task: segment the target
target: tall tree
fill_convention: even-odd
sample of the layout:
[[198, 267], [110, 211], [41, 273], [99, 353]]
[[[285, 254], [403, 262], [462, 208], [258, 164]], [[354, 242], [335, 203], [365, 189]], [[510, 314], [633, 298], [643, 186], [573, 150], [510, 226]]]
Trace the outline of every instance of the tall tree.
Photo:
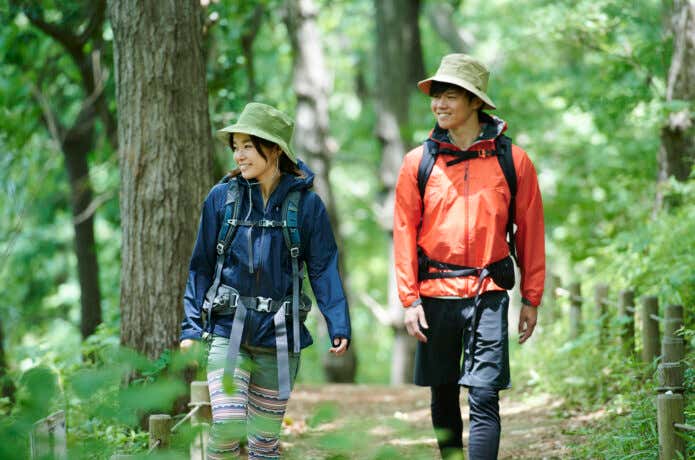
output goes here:
[[433, 30], [439, 35], [441, 39], [447, 43], [453, 53], [468, 52], [474, 46], [474, 38], [470, 32], [458, 26], [454, 18], [455, 9], [460, 7], [460, 1], [454, 1], [453, 3], [441, 2], [431, 2], [426, 5], [427, 16], [431, 25]]
[[5, 348], [5, 340], [2, 320], [0, 317], [0, 397], [7, 397], [14, 402], [15, 388], [14, 383], [8, 374], [9, 368], [7, 364]]
[[[695, 127], [691, 105], [695, 100], [695, 3], [691, 0], [671, 0], [668, 11], [667, 32], [673, 38], [673, 51], [667, 79], [666, 102], [684, 101], [686, 104], [681, 110], [671, 113], [661, 131], [661, 144], [658, 155], [659, 167], [658, 181], [662, 183], [672, 176], [677, 180], [684, 181], [689, 177], [695, 160]], [[656, 203], [657, 210], [663, 206], [663, 187], [658, 187]]]
[[[382, 145], [382, 160], [380, 174], [384, 194], [386, 197], [380, 223], [392, 236], [393, 208], [396, 182], [402, 159], [408, 145], [402, 136], [402, 131], [408, 124], [409, 96], [417, 80], [423, 78], [424, 70], [418, 22], [420, 11], [420, 0], [375, 0], [376, 20], [376, 77], [377, 135]], [[397, 295], [392, 249], [389, 267], [389, 289], [388, 293], [389, 323], [394, 331], [394, 350], [392, 356], [391, 383], [398, 384], [411, 381], [415, 343], [414, 339], [408, 335], [404, 325], [404, 314]]]
[[244, 21], [244, 25], [241, 34], [240, 41], [242, 50], [244, 57], [244, 63], [246, 71], [248, 85], [247, 94], [247, 98], [250, 102], [255, 99], [257, 95], [257, 87], [255, 71], [253, 45], [258, 33], [259, 28], [261, 27], [264, 11], [264, 7], [262, 3], [258, 3], [253, 7], [248, 16], [248, 20]]
[[94, 226], [94, 211], [98, 201], [93, 199], [93, 190], [89, 176], [88, 156], [95, 148], [95, 123], [99, 118], [103, 122], [110, 140], [114, 141], [115, 121], [108, 109], [104, 92], [106, 74], [102, 72], [101, 63], [105, 45], [102, 37], [105, 12], [105, 0], [75, 4], [61, 11], [62, 23], [50, 22], [45, 19], [43, 6], [37, 2], [13, 2], [14, 7], [21, 5], [22, 10], [34, 26], [53, 39], [65, 49], [78, 70], [79, 82], [84, 94], [80, 110], [70, 126], [66, 126], [56, 109], [43, 93], [41, 82], [35, 82], [33, 92], [42, 109], [44, 123], [60, 148], [64, 158], [69, 180], [71, 193], [70, 199], [73, 218], [78, 275], [80, 287], [81, 319], [80, 329], [83, 337], [91, 335], [102, 320], [99, 269], [95, 247]]
[[187, 264], [198, 223], [191, 211], [197, 210], [212, 182], [212, 148], [202, 40], [203, 25], [200, 2], [195, 0], [174, 0], [166, 2], [143, 2], [136, 0], [111, 0], [108, 6], [114, 34], [114, 50], [117, 102], [119, 118], [118, 129], [121, 188], [120, 196], [122, 239], [121, 302], [121, 343], [154, 358], [177, 343], [181, 313], [180, 302], [187, 275]]
[[[286, 5], [285, 19], [293, 51], [293, 86], [297, 97], [296, 118], [294, 141], [298, 149], [316, 175], [316, 189], [326, 206], [330, 221], [336, 235], [339, 253], [342, 253], [343, 244], [339, 234], [340, 228], [334, 198], [329, 182], [329, 175], [333, 156], [335, 152], [335, 142], [330, 138], [329, 123], [328, 96], [331, 84], [322, 49], [320, 33], [316, 23], [318, 9], [312, 0], [287, 0]], [[324, 369], [329, 380], [334, 381], [349, 382], [354, 381], [356, 370], [355, 346], [351, 346], [344, 355], [324, 361]], [[346, 273], [341, 258], [340, 270], [344, 277]]]

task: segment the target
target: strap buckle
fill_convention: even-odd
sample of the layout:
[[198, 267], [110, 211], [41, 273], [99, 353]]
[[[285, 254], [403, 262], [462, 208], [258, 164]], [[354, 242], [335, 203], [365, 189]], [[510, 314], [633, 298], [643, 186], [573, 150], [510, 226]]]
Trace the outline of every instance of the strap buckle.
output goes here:
[[270, 303], [272, 299], [267, 297], [257, 297], [257, 311], [262, 312], [270, 312]]
[[218, 255], [222, 255], [224, 252], [224, 243], [222, 242], [218, 242], [216, 246], [216, 250]]
[[292, 247], [290, 250], [291, 257], [296, 258], [299, 256], [299, 248], [297, 247]]

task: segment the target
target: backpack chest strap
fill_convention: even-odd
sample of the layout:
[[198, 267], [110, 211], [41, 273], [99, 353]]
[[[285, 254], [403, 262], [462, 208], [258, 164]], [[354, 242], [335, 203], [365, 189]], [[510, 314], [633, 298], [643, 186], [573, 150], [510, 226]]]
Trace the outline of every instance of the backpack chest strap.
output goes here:
[[262, 227], [263, 228], [284, 228], [288, 227], [287, 221], [283, 221], [264, 219], [259, 220], [255, 221], [231, 219], [226, 222], [232, 226]]

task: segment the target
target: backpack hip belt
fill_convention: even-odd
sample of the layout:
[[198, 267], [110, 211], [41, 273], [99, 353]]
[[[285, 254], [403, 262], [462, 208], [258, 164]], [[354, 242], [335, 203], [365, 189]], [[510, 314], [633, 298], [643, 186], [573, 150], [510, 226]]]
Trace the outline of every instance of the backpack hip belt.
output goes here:
[[[211, 313], [215, 315], [224, 316], [234, 315], [238, 304], [242, 303], [246, 308], [260, 312], [271, 313], [277, 313], [283, 306], [288, 307], [292, 302], [292, 296], [287, 296], [280, 300], [276, 300], [268, 297], [253, 297], [241, 296], [237, 290], [233, 287], [221, 284], [212, 303]], [[303, 322], [312, 307], [311, 300], [305, 295], [301, 295], [299, 303], [300, 318]], [[286, 313], [288, 316], [292, 315], [292, 311], [286, 307]]]
[[[228, 375], [233, 375], [241, 344], [247, 312], [253, 310], [260, 312], [272, 313], [275, 327], [276, 349], [276, 356], [278, 363], [279, 398], [288, 400], [290, 392], [289, 350], [288, 343], [286, 317], [291, 315], [293, 324], [299, 331], [299, 321], [305, 320], [311, 308], [311, 300], [302, 294], [299, 305], [299, 315], [294, 314], [290, 308], [293, 299], [289, 297], [278, 300], [265, 297], [253, 297], [241, 296], [237, 290], [229, 286], [222, 284], [218, 290], [218, 294], [213, 301], [211, 312], [217, 315], [234, 315], [224, 372]], [[294, 343], [299, 345], [300, 337], [294, 336]]]
[[[468, 351], [470, 356], [469, 371], [471, 370], [474, 362], [474, 353], [476, 349], [476, 336], [479, 319], [481, 313], [480, 306], [481, 301], [480, 296], [483, 282], [485, 278], [490, 277], [499, 286], [506, 290], [512, 289], [514, 285], [514, 264], [511, 255], [480, 268], [456, 265], [434, 260], [426, 256], [422, 250], [418, 247], [418, 274], [419, 280], [472, 276], [477, 276], [477, 287], [474, 302], [474, 307], [471, 331], [471, 338]], [[430, 266], [442, 270], [433, 272], [429, 271]]]

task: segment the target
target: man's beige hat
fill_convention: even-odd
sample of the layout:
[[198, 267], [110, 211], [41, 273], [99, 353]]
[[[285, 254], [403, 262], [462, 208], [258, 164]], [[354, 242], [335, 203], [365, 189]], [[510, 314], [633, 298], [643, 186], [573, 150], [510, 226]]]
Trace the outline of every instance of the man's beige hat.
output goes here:
[[486, 67], [480, 62], [470, 56], [460, 53], [455, 54], [450, 54], [443, 57], [435, 75], [418, 83], [419, 89], [424, 93], [429, 95], [432, 81], [436, 81], [454, 84], [467, 90], [479, 97], [484, 103], [484, 109], [495, 109], [496, 106], [486, 93], [490, 73]]
[[271, 106], [260, 103], [253, 102], [246, 105], [238, 119], [236, 124], [231, 125], [217, 131], [216, 135], [225, 145], [229, 145], [230, 136], [234, 133], [243, 133], [261, 138], [276, 143], [293, 163], [297, 164], [297, 158], [291, 147], [291, 142], [294, 126], [293, 120], [283, 112]]

